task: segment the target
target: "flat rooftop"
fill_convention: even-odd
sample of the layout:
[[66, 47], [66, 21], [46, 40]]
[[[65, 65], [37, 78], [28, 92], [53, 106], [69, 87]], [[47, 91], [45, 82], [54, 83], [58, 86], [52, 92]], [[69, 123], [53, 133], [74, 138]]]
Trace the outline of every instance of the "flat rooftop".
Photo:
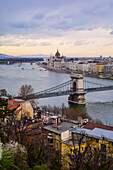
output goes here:
[[[71, 139], [63, 141], [63, 143], [68, 144], [66, 145], [74, 146], [79, 144], [79, 140], [76, 140]], [[84, 143], [83, 140], [81, 143], [85, 144]]]
[[96, 127], [94, 129], [90, 129], [82, 128], [77, 127], [77, 128], [70, 129], [71, 132], [78, 134], [85, 134], [85, 136], [93, 137], [94, 138], [103, 139], [104, 137], [104, 140], [112, 141], [113, 143], [113, 130], [104, 129]]
[[[60, 134], [66, 131], [71, 129], [77, 125], [75, 123], [67, 122], [60, 122], [62, 123], [58, 123], [57, 126], [57, 127], [53, 127], [52, 125], [54, 124], [47, 125], [42, 128], [49, 131], [59, 134]], [[61, 129], [57, 129], [58, 125], [59, 126], [61, 126]]]

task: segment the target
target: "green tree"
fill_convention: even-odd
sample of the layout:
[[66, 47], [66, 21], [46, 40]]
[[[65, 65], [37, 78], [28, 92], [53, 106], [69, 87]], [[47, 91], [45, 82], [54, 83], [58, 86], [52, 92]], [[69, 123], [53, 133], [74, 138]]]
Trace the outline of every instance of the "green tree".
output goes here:
[[[14, 117], [14, 113], [15, 109], [10, 110], [8, 107], [8, 100], [0, 98], [0, 138], [2, 143], [3, 141], [3, 144], [6, 140], [6, 136], [4, 134], [4, 123], [5, 119], [9, 120], [13, 115]], [[9, 140], [9, 134], [7, 137], [7, 140]], [[8, 132], [10, 132], [10, 128], [9, 126]]]
[[32, 170], [50, 170], [45, 166], [47, 165], [42, 164], [44, 165], [38, 165], [34, 166]]
[[14, 154], [12, 153], [8, 150], [3, 150], [2, 157], [0, 161], [0, 169], [3, 170], [20, 170], [20, 168], [15, 165], [14, 160]]

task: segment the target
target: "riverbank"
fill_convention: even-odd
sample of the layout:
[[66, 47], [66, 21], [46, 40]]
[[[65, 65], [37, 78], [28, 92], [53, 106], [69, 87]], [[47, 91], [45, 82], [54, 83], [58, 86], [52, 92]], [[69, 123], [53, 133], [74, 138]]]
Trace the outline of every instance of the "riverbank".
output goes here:
[[64, 70], [58, 69], [51, 67], [46, 66], [44, 65], [40, 65], [40, 67], [44, 67], [43, 68], [48, 70], [51, 71], [59, 73], [64, 73], [71, 74], [72, 71], [68, 70]]
[[113, 76], [111, 75], [99, 74], [93, 73], [89, 74], [91, 73], [85, 73], [84, 76], [86, 77], [90, 77], [95, 78], [104, 79], [113, 80]]
[[[4, 65], [0, 65], [0, 89], [6, 89], [6, 91], [14, 96], [17, 96], [20, 88], [23, 85], [31, 85], [33, 88], [35, 93], [54, 87], [70, 80], [70, 74], [60, 73], [50, 71], [43, 69], [45, 71], [40, 71], [40, 69], [38, 66], [34, 65], [34, 70], [32, 70], [32, 65], [28, 63], [23, 63], [22, 66], [24, 69], [23, 71], [20, 66], [19, 68], [17, 63], [10, 66]], [[86, 99], [86, 105], [87, 113], [94, 119], [99, 119], [105, 124], [110, 124], [108, 123], [113, 124], [113, 98], [112, 91], [108, 91], [88, 93], [85, 95]], [[59, 107], [63, 105], [68, 106], [68, 95], [63, 95], [65, 96], [61, 96], [44, 98], [36, 100], [37, 103], [38, 101], [38, 106], [40, 107], [44, 105], [56, 106], [60, 106]], [[108, 85], [113, 85], [113, 81], [109, 80], [99, 79], [98, 80], [94, 78], [93, 79], [89, 77], [85, 77], [85, 80], [91, 82]]]
[[84, 72], [80, 72], [72, 70], [65, 70], [58, 68], [60, 69], [52, 68], [54, 67], [50, 67], [43, 65], [39, 65], [42, 67], [50, 71], [56, 72], [59, 73], [63, 73], [72, 74], [74, 72], [76, 74], [83, 74], [83, 76], [88, 77], [95, 78], [104, 79], [113, 80], [113, 76], [112, 75], [108, 75], [95, 73]]

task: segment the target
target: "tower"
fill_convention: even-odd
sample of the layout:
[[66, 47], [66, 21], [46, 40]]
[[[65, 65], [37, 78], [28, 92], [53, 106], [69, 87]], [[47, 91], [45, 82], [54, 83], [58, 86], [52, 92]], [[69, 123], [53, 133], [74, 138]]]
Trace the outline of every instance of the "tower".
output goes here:
[[83, 82], [83, 76], [79, 74], [75, 74], [77, 75], [71, 75], [72, 82], [71, 85], [71, 90], [73, 93], [74, 94], [70, 94], [68, 100], [69, 103], [78, 104], [83, 104], [81, 105], [86, 104], [86, 101], [84, 95], [87, 93], [84, 91]]
[[57, 51], [55, 55], [56, 58], [59, 58], [60, 56], [60, 54], [57, 48]]

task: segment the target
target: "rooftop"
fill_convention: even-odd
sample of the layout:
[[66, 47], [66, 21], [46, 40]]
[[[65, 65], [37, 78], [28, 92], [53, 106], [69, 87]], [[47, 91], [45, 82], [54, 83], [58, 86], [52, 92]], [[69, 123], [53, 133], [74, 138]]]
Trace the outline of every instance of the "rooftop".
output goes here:
[[64, 141], [62, 142], [71, 146], [74, 146], [79, 144], [79, 141], [76, 141], [71, 139], [69, 140]]
[[[71, 139], [63, 141], [63, 143], [67, 144], [71, 146], [74, 146], [79, 144], [79, 140], [76, 140]], [[84, 141], [80, 142], [84, 144], [85, 142]]]
[[2, 99], [10, 99], [6, 96], [0, 96]]
[[[69, 130], [74, 126], [76, 126], [76, 124], [68, 122], [62, 122], [58, 124], [57, 123], [57, 127], [52, 127], [53, 124], [47, 125], [42, 128], [49, 131], [59, 134], [60, 134], [68, 130]], [[57, 129], [58, 125], [59, 126], [63, 127], [61, 129]]]
[[51, 116], [52, 119], [54, 119], [58, 118], [58, 116]]
[[23, 102], [25, 100], [19, 99], [12, 99], [15, 101], [19, 102]]
[[56, 54], [54, 55], [58, 57], [60, 56], [60, 55], [59, 51], [57, 50]]
[[85, 136], [94, 137], [94, 138], [103, 139], [110, 141], [113, 141], [113, 130], [104, 129], [96, 127], [92, 129], [80, 128], [76, 127], [78, 128], [74, 128], [70, 130], [71, 132], [79, 134], [85, 134]]
[[12, 109], [10, 110], [15, 109], [16, 109], [21, 105], [18, 103], [16, 103], [14, 104], [10, 106], [9, 105], [9, 109]]
[[93, 129], [97, 127], [100, 128], [104, 129], [113, 130], [113, 127], [112, 126], [108, 126], [106, 125], [100, 124], [89, 122], [84, 126], [84, 128], [89, 129]]

